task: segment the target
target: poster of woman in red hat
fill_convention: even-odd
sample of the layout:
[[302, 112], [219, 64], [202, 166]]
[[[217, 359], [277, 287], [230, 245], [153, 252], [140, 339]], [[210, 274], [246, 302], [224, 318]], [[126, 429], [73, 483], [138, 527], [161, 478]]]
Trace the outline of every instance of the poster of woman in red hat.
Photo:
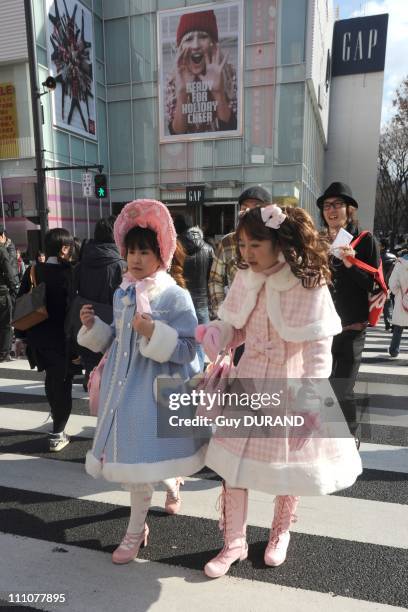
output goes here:
[[242, 72], [242, 3], [240, 0], [191, 8], [159, 11], [158, 18], [159, 88], [160, 123], [160, 142], [166, 142], [206, 138], [239, 136], [242, 132], [242, 88], [241, 84]]

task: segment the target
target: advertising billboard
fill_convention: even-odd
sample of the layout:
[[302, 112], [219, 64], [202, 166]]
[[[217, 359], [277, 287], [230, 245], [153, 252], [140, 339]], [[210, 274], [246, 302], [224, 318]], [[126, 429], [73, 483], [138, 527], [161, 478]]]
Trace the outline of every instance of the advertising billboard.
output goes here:
[[158, 12], [159, 117], [161, 142], [238, 136], [242, 135], [242, 61], [243, 27], [242, 2], [237, 0], [207, 5]]
[[0, 159], [15, 158], [19, 157], [18, 134], [16, 100], [16, 96], [14, 84], [10, 82], [0, 83]]
[[95, 100], [93, 25], [91, 11], [76, 0], [63, 0], [62, 6], [60, 0], [46, 0], [47, 20], [47, 42], [49, 73], [57, 80], [57, 87], [52, 96], [53, 100], [53, 122], [55, 126], [70, 131], [87, 138], [96, 139], [96, 109]]

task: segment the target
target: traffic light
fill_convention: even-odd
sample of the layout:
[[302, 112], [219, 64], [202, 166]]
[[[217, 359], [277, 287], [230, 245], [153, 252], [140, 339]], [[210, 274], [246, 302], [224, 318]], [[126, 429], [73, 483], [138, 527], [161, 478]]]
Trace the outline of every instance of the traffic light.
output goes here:
[[103, 199], [107, 197], [107, 182], [106, 175], [104, 174], [96, 174], [94, 178], [95, 193], [95, 197], [98, 199]]

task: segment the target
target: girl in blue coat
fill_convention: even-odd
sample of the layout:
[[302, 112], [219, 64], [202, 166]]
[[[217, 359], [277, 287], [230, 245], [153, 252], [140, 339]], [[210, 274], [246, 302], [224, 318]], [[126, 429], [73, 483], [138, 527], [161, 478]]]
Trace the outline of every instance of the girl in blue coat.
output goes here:
[[86, 456], [86, 470], [93, 477], [104, 476], [107, 480], [124, 483], [131, 493], [131, 512], [129, 524], [124, 538], [113, 554], [113, 563], [127, 563], [136, 557], [142, 543], [146, 543], [149, 530], [145, 521], [154, 488], [154, 483], [168, 479], [167, 486], [177, 487], [179, 474], [192, 475], [204, 466], [205, 447], [203, 441], [190, 438], [157, 438], [157, 405], [155, 393], [156, 379], [161, 376], [179, 376], [183, 381], [197, 373], [199, 369], [194, 333], [197, 321], [192, 300], [186, 289], [181, 288], [167, 271], [171, 266], [176, 247], [176, 234], [169, 211], [162, 203], [152, 200], [137, 200], [126, 205], [115, 222], [114, 233], [116, 243], [122, 255], [127, 260], [128, 271], [114, 296], [114, 321], [110, 327], [95, 316], [90, 304], [81, 309], [82, 327], [78, 335], [79, 344], [96, 352], [110, 351], [102, 375], [97, 427], [92, 449]]

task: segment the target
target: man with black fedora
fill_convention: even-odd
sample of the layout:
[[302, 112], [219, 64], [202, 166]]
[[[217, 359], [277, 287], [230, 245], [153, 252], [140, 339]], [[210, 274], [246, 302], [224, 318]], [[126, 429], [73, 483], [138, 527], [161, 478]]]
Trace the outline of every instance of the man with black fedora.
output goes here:
[[[355, 437], [358, 448], [360, 443], [356, 433], [358, 428], [354, 388], [362, 357], [368, 322], [369, 308], [368, 297], [373, 288], [374, 281], [373, 276], [350, 263], [348, 258], [353, 256], [378, 269], [380, 262], [379, 246], [371, 234], [366, 234], [355, 248], [349, 245], [338, 248], [331, 256], [332, 286], [330, 288], [334, 304], [342, 323], [343, 331], [334, 337], [332, 348], [333, 361], [331, 382], [351, 432]], [[349, 186], [341, 182], [333, 182], [317, 200], [317, 205], [320, 210], [322, 221], [325, 227], [324, 234], [332, 244], [342, 227], [355, 238], [360, 234], [356, 213], [358, 205]]]

